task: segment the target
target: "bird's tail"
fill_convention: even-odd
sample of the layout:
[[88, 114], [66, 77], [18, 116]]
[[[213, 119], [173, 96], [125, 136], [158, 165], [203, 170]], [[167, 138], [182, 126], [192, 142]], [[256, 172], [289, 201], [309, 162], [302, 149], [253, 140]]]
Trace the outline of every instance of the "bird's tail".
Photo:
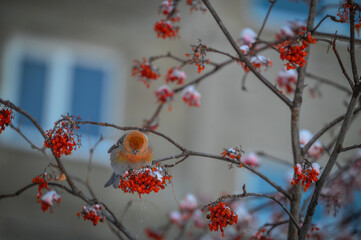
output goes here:
[[104, 187], [109, 187], [107, 186], [113, 185], [114, 188], [117, 189], [119, 185], [120, 181], [120, 175], [116, 175], [113, 171], [113, 173], [109, 179], [105, 184]]

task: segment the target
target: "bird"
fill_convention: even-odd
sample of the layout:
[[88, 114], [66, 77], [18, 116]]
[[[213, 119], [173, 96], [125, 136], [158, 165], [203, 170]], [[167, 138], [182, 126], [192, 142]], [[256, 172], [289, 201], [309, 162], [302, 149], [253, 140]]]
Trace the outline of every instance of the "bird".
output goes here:
[[142, 166], [150, 165], [153, 159], [153, 153], [147, 135], [137, 130], [135, 130], [125, 134], [117, 140], [116, 144], [115, 144], [109, 148], [108, 152], [110, 156], [111, 165], [114, 171], [109, 179], [103, 187], [107, 187], [111, 185], [115, 188], [118, 188], [120, 181], [120, 176], [123, 176], [126, 171], [131, 169], [134, 170], [138, 169]]

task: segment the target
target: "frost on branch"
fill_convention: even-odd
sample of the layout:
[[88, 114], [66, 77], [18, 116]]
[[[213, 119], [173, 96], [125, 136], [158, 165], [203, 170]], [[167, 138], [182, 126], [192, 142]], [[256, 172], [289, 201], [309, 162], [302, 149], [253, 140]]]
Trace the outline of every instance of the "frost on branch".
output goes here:
[[157, 91], [154, 92], [156, 96], [158, 102], [163, 103], [168, 102], [172, 100], [173, 100], [174, 92], [170, 87], [166, 85], [163, 85], [159, 87]]
[[[224, 158], [232, 160], [238, 159], [236, 160], [241, 161], [242, 154], [244, 153], [242, 149], [237, 147], [233, 148], [226, 149], [224, 148], [223, 152], [221, 154]], [[242, 167], [242, 163], [240, 163], [240, 167]]]
[[186, 79], [186, 73], [183, 71], [182, 71], [180, 67], [172, 67], [174, 68], [170, 68], [167, 74], [165, 79], [166, 83], [171, 82], [175, 82], [179, 85], [181, 85], [183, 84], [185, 79]]
[[278, 30], [276, 34], [276, 38], [279, 40], [285, 40], [292, 37], [296, 36], [300, 31], [306, 27], [306, 23], [302, 21], [296, 20], [294, 21], [288, 21], [287, 24], [282, 27]]
[[[307, 154], [308, 156], [317, 160], [321, 155], [323, 151], [323, 147], [321, 142], [318, 140], [311, 145], [311, 146], [307, 152]], [[300, 139], [300, 145], [302, 148], [312, 139], [313, 135], [311, 132], [305, 129], [304, 129], [299, 132]]]
[[53, 205], [55, 202], [60, 203], [61, 199], [61, 197], [56, 191], [52, 190], [50, 191], [49, 191], [41, 197], [41, 198], [37, 201], [41, 203], [41, 207], [43, 211], [44, 212], [48, 210], [50, 207], [50, 211], [51, 213], [53, 209]]
[[200, 102], [201, 94], [197, 91], [193, 85], [190, 85], [184, 89], [182, 93], [182, 97], [183, 101], [191, 107], [192, 106], [200, 107]]
[[256, 33], [253, 29], [249, 28], [244, 28], [240, 33], [239, 38], [237, 40], [238, 44], [241, 45], [247, 45], [245, 46], [251, 47], [254, 42], [256, 42], [257, 35]]
[[148, 89], [150, 86], [151, 80], [155, 80], [159, 78], [160, 76], [159, 71], [158, 73], [158, 68], [155, 67], [144, 58], [143, 57], [142, 61], [134, 60], [134, 64], [132, 70], [132, 77], [136, 77], [139, 81], [143, 82], [147, 87]]
[[142, 194], [148, 194], [152, 192], [157, 193], [160, 189], [164, 189], [167, 184], [167, 179], [169, 184], [172, 177], [165, 169], [161, 167], [155, 168], [144, 168], [137, 170], [132, 170], [125, 172], [124, 176], [120, 176], [120, 183], [118, 188], [122, 189], [126, 193], [130, 193], [134, 194], [134, 191], [138, 193], [140, 199]]
[[82, 217], [83, 217], [84, 221], [87, 220], [91, 221], [95, 227], [98, 223], [99, 222], [103, 222], [104, 220], [104, 218], [101, 211], [101, 206], [98, 204], [93, 204], [95, 205], [87, 206], [83, 206], [81, 211], [76, 213], [77, 216]]
[[256, 153], [252, 152], [250, 152], [244, 156], [241, 160], [241, 162], [250, 166], [257, 167], [261, 166], [260, 165], [259, 160], [259, 158]]
[[[250, 58], [250, 62], [254, 67], [260, 71], [261, 71], [261, 67], [264, 67], [267, 71], [268, 67], [272, 67], [272, 61], [268, 58], [265, 57], [261, 55], [255, 55]], [[243, 63], [241, 64], [245, 72], [249, 72], [250, 70], [248, 66]]]
[[179, 30], [179, 26], [176, 26], [175, 23], [180, 21], [181, 18], [178, 13], [179, 12], [174, 1], [168, 0], [164, 1], [163, 1], [159, 8], [159, 13], [163, 15], [164, 15], [165, 18], [160, 20], [161, 21], [156, 22], [154, 29], [157, 34], [157, 37], [160, 38], [166, 39], [167, 38], [171, 39], [171, 38], [175, 39], [178, 35]]
[[187, 0], [186, 3], [186, 4], [190, 6], [190, 12], [192, 13], [194, 11], [202, 11], [200, 12], [205, 13], [207, 9], [206, 8], [201, 1], [202, 0]]
[[297, 71], [295, 69], [291, 69], [287, 70], [286, 68], [283, 70], [279, 71], [276, 81], [280, 88], [282, 88], [286, 89], [286, 94], [289, 94], [294, 92], [297, 81], [298, 75]]
[[0, 110], [0, 133], [5, 130], [6, 127], [10, 125], [11, 122], [14, 117], [14, 115], [13, 111], [9, 108], [3, 108], [1, 109]]

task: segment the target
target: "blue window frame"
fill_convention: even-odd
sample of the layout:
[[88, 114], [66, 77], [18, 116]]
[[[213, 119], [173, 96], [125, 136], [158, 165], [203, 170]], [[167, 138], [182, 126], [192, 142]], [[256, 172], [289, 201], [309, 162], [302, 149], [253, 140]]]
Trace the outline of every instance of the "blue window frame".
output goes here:
[[[43, 121], [44, 100], [46, 79], [48, 75], [48, 66], [45, 61], [40, 60], [28, 57], [24, 57], [20, 64], [20, 80], [19, 78], [20, 85], [20, 107], [22, 108], [31, 115], [42, 125]], [[20, 123], [29, 126], [31, 122], [26, 118], [22, 116], [18, 120]]]
[[[84, 120], [94, 121], [98, 122], [101, 121], [101, 112], [103, 88], [105, 79], [106, 78], [105, 73], [102, 69], [98, 68], [88, 67], [79, 65], [75, 65], [73, 69], [73, 75], [72, 82], [73, 88], [71, 106], [71, 114], [78, 115]], [[83, 134], [99, 135], [99, 127], [95, 126], [88, 125], [80, 128], [79, 132]]]

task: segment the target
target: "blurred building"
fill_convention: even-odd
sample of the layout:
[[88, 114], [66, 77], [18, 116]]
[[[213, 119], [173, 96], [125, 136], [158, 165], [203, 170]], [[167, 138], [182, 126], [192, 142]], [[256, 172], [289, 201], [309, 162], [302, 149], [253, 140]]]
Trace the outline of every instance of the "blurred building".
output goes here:
[[[178, 65], [176, 61], [166, 59], [155, 62], [162, 74], [162, 78], [158, 80], [149, 88], [130, 76], [133, 60], [172, 52], [182, 58], [200, 38], [207, 46], [234, 54], [233, 50], [209, 13], [191, 12], [182, 1], [180, 5], [182, 19], [180, 23], [180, 38], [175, 40], [158, 39], [153, 29], [155, 22], [159, 20], [158, 7], [162, 1], [139, 0], [133, 1], [101, 0], [31, 0], [0, 0], [0, 50], [1, 60], [0, 97], [12, 101], [33, 115], [44, 129], [50, 129], [63, 113], [79, 116], [84, 120], [108, 122], [123, 126], [141, 126], [144, 119], [150, 119], [157, 107], [154, 91], [164, 83], [163, 77], [169, 68]], [[247, 91], [241, 91], [241, 83], [244, 72], [238, 64], [232, 64], [200, 83], [197, 89], [202, 93], [201, 108], [189, 108], [177, 95], [171, 104], [172, 112], [164, 108], [159, 117], [160, 131], [189, 149], [220, 155], [224, 148], [241, 146], [245, 152], [262, 151], [292, 162], [290, 134], [290, 113], [288, 108], [251, 74], [246, 78]], [[246, 170], [230, 169], [224, 162], [203, 158], [190, 158], [171, 170], [173, 176], [173, 184], [157, 194], [151, 194], [141, 199], [103, 186], [111, 174], [107, 149], [124, 133], [110, 128], [84, 127], [80, 129], [83, 146], [71, 156], [64, 158], [64, 164], [71, 175], [85, 179], [88, 173], [89, 151], [103, 134], [104, 139], [95, 150], [90, 175], [90, 182], [97, 196], [110, 206], [129, 229], [142, 240], [144, 227], [166, 224], [168, 211], [177, 208], [177, 201], [190, 191], [206, 201], [215, 199], [223, 193], [239, 192], [243, 184], [254, 191], [269, 192], [274, 191], [256, 177], [248, 174]], [[53, 214], [42, 212], [36, 201], [36, 188], [32, 188], [17, 197], [0, 200], [0, 239], [111, 239], [115, 237], [105, 223], [96, 227], [74, 216], [82, 208], [83, 202], [61, 191], [62, 201]], [[32, 178], [43, 172], [52, 160], [50, 151], [47, 157], [31, 148], [27, 142], [10, 128], [0, 135], [0, 194], [11, 193], [31, 182]], [[344, 102], [348, 100], [347, 94], [324, 84], [318, 87], [323, 94], [311, 99], [307, 87], [301, 117], [301, 127], [315, 132], [331, 120], [345, 112]], [[268, 8], [268, 1], [230, 1], [211, 1], [235, 39], [243, 28], [250, 27], [258, 31]], [[328, 45], [320, 42], [313, 46], [308, 71], [348, 87], [332, 51], [328, 53]], [[284, 0], [277, 4], [263, 33], [266, 40], [273, 40], [277, 30], [289, 20], [305, 18], [307, 6], [302, 2], [296, 3]], [[289, 169], [262, 158], [263, 173], [285, 186]], [[176, 148], [162, 138], [150, 135], [155, 157], [159, 158], [178, 153]], [[38, 146], [42, 146], [41, 136], [27, 120], [17, 114], [15, 124]], [[273, 66], [264, 73], [271, 81], [275, 80], [278, 71], [283, 67], [276, 52], [269, 50], [262, 53], [273, 60]], [[359, 117], [347, 136], [346, 143], [360, 142]], [[339, 33], [347, 33], [346, 27], [327, 22], [322, 30], [330, 32], [337, 28]], [[199, 76], [195, 66], [185, 66], [189, 82]], [[345, 44], [339, 44], [339, 52], [347, 64], [348, 58]], [[208, 57], [215, 62], [225, 61], [225, 57], [210, 53]], [[307, 78], [307, 86], [312, 87], [317, 83]], [[319, 5], [337, 1], [322, 0]], [[326, 135], [320, 139], [327, 142], [330, 136]], [[130, 200], [134, 203], [125, 211], [127, 205]], [[361, 54], [357, 48], [359, 64]]]

